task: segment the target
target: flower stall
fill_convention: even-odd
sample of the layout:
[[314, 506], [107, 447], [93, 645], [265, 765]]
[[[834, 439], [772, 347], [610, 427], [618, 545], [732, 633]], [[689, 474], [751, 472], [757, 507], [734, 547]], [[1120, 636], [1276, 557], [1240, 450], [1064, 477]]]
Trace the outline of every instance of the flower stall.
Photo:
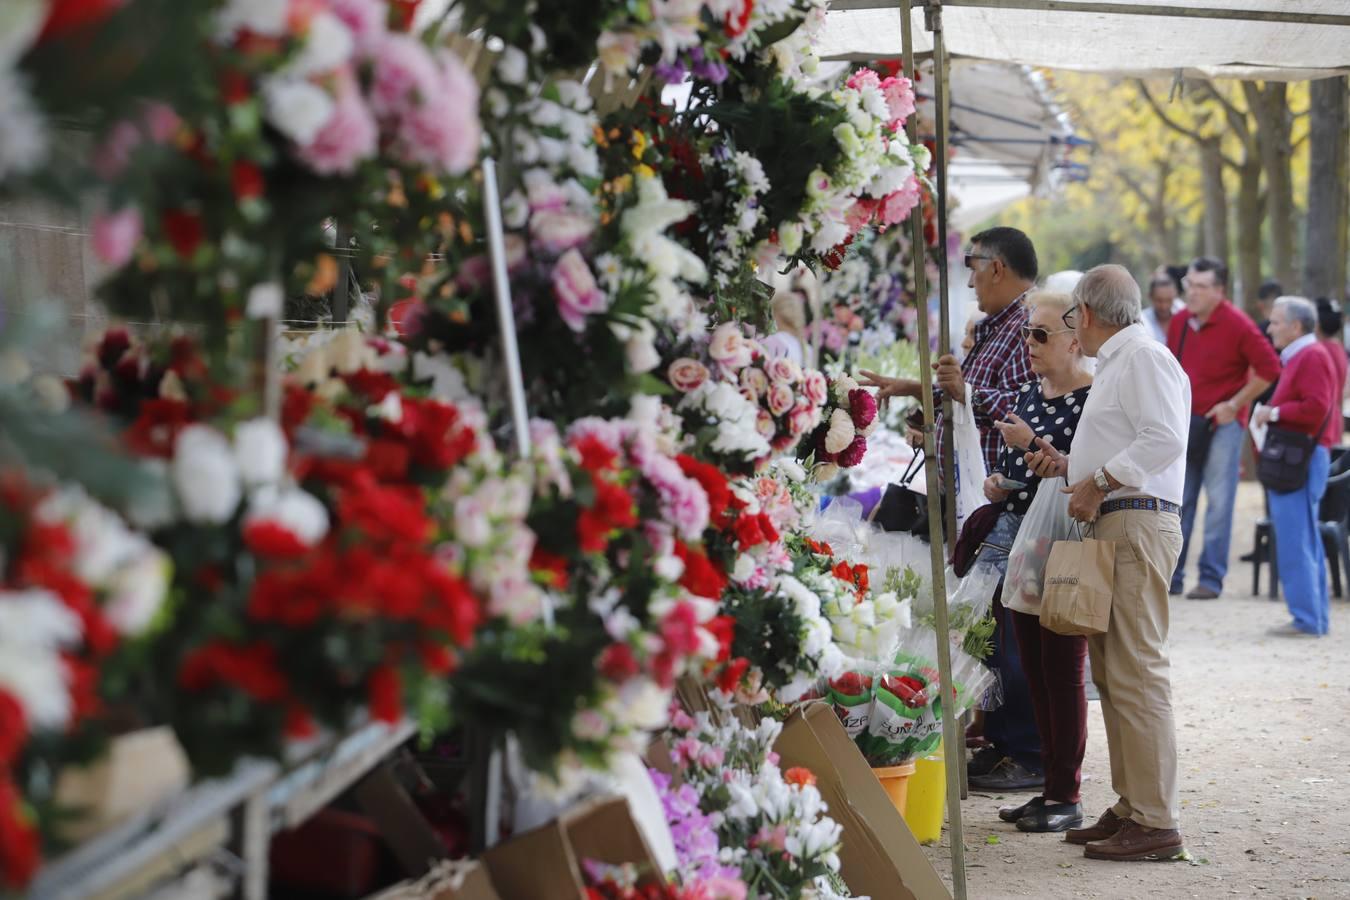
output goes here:
[[[110, 885], [123, 895], [266, 896], [270, 878], [338, 877], [373, 890], [380, 837], [414, 877], [440, 857], [483, 860], [448, 896], [535, 897], [519, 863], [524, 846], [552, 846], [561, 897], [825, 898], [861, 895], [872, 852], [930, 897], [943, 890], [893, 809], [857, 816], [829, 772], [779, 763], [795, 726], [830, 701], [853, 734], [861, 704], [878, 729], [848, 752], [881, 766], [918, 751], [980, 691], [977, 662], [952, 679], [939, 537], [930, 574], [938, 615], [927, 631], [909, 613], [926, 580], [907, 569], [842, 558], [811, 537], [825, 483], [862, 463], [882, 422], [875, 398], [836, 364], [824, 371], [775, 354], [766, 344], [770, 272], [815, 269], [861, 280], [868, 296], [923, 296], [923, 223], [934, 159], [915, 138], [913, 81], [894, 70], [821, 75], [813, 49], [826, 14], [823, 0], [643, 2], [525, 6], [408, 0], [21, 0], [0, 16], [0, 196], [87, 208], [97, 301], [115, 321], [86, 340], [79, 370], [59, 373], [25, 356], [19, 327], [0, 332], [0, 890], [55, 898]], [[157, 784], [90, 835], [70, 830], [81, 811], [61, 783], [124, 757], [129, 736], [168, 733], [191, 783]], [[348, 869], [305, 871], [298, 860], [340, 834]], [[587, 831], [594, 813], [630, 836], [617, 858]], [[917, 256], [915, 285], [872, 282], [904, 255]], [[848, 791], [879, 795], [881, 782], [852, 780]], [[926, 317], [919, 316], [920, 369], [927, 369]], [[376, 835], [348, 826], [355, 805]], [[666, 102], [670, 85], [688, 89], [688, 103]], [[617, 793], [633, 812], [608, 813]]]

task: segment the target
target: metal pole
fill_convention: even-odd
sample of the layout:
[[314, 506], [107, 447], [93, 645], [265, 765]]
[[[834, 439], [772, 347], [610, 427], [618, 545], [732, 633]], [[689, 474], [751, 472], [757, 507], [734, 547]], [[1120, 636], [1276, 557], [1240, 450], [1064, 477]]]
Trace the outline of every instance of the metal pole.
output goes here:
[[351, 232], [339, 218], [335, 223], [335, 247], [337, 254], [338, 275], [333, 297], [331, 312], [334, 325], [345, 325], [349, 319], [350, 305], [350, 281], [352, 272], [351, 261]]
[[[938, 245], [936, 254], [939, 274], [939, 321], [938, 352], [940, 357], [951, 353], [951, 325], [949, 297], [948, 222], [948, 179], [947, 138], [950, 128], [949, 91], [949, 62], [945, 50], [940, 0], [930, 0], [926, 7], [926, 24], [933, 33], [934, 51], [933, 61], [935, 88], [934, 106], [937, 143], [935, 154], [937, 186]], [[948, 557], [954, 550], [957, 539], [956, 505], [950, 497], [945, 510]], [[947, 440], [942, 447], [942, 466], [945, 473], [955, 473], [954, 440]], [[944, 392], [942, 400], [942, 414], [945, 422], [950, 422], [953, 413], [951, 397]]]
[[[960, 767], [964, 766], [964, 744], [957, 741], [955, 719], [950, 710], [952, 696], [951, 659], [941, 516], [939, 504], [939, 475], [936, 466], [925, 465], [933, 594], [936, 621], [938, 666], [945, 706], [942, 725], [946, 773], [953, 889], [954, 900], [966, 900], [967, 894], [964, 858], [964, 837], [961, 806]], [[936, 440], [928, 327], [928, 306], [924, 267], [923, 212], [921, 203], [911, 214], [916, 296], [919, 307], [917, 320], [921, 399], [924, 416], [924, 443], [926, 456], [930, 461], [936, 458]], [[905, 75], [913, 82], [914, 70], [911, 0], [900, 0]], [[915, 116], [911, 116], [907, 125], [910, 141], [915, 141], [916, 127]], [[938, 153], [945, 152], [945, 137], [939, 120]]]
[[[1051, 12], [1065, 12], [1118, 15], [1279, 23], [1324, 26], [1350, 26], [1350, 15], [1330, 13], [1311, 13], [1289, 10], [1220, 8], [1171, 4], [1142, 4], [1115, 2], [1092, 2], [1088, 0], [946, 0], [947, 7], [958, 7]], [[841, 11], [881, 9], [890, 8], [890, 0], [831, 0], [830, 11]]]
[[485, 217], [504, 367], [506, 371], [515, 450], [519, 458], [529, 457], [531, 450], [528, 416], [514, 317], [504, 245], [504, 234], [495, 161], [487, 157], [482, 163]]

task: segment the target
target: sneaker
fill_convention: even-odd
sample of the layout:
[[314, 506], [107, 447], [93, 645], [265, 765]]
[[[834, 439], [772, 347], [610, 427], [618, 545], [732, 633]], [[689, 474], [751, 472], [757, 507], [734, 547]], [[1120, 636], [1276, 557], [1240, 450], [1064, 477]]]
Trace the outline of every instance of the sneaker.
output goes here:
[[992, 792], [1016, 792], [1044, 789], [1044, 775], [1034, 772], [1007, 757], [986, 774], [969, 778], [969, 787], [973, 790]]

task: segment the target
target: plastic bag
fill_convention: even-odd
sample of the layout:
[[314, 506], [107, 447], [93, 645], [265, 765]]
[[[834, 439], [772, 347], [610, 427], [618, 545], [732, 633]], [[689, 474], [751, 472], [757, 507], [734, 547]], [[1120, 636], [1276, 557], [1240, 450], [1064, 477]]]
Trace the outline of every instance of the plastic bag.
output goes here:
[[983, 493], [983, 484], [987, 477], [983, 449], [973, 410], [963, 403], [953, 402], [951, 437], [953, 441], [955, 468], [956, 527], [958, 535], [968, 516], [988, 502]]
[[1004, 607], [1031, 615], [1039, 615], [1041, 604], [1045, 566], [1054, 542], [1071, 539], [1074, 525], [1068, 514], [1069, 495], [1063, 492], [1064, 479], [1052, 478], [1041, 482], [1022, 522], [1009, 554], [1002, 598]]

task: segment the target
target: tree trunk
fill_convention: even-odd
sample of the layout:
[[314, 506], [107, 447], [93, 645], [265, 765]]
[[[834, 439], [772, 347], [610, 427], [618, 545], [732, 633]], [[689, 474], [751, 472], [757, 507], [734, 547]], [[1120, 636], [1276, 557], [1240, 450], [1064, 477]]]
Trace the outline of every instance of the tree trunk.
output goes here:
[[1267, 219], [1270, 225], [1273, 276], [1288, 293], [1297, 293], [1295, 262], [1296, 230], [1291, 167], [1292, 155], [1292, 119], [1287, 100], [1287, 85], [1282, 82], [1267, 82], [1262, 88], [1251, 82], [1244, 82], [1243, 86], [1249, 106], [1257, 121], [1256, 135], [1267, 186]]
[[1237, 201], [1238, 232], [1237, 237], [1237, 271], [1239, 292], [1235, 295], [1247, 311], [1255, 316], [1257, 312], [1258, 291], [1262, 280], [1261, 274], [1262, 250], [1261, 229], [1263, 218], [1261, 191], [1261, 177], [1262, 169], [1259, 156], [1249, 148], [1242, 165], [1239, 169], [1240, 185]]
[[1215, 257], [1228, 264], [1229, 252], [1228, 199], [1223, 180], [1223, 162], [1221, 148], [1221, 136], [1211, 136], [1200, 142], [1204, 207], [1202, 251], [1203, 255]]
[[1303, 286], [1308, 296], [1343, 297], [1347, 284], [1347, 229], [1350, 225], [1350, 204], [1347, 200], [1347, 182], [1350, 176], [1350, 79], [1339, 77], [1311, 82], [1310, 161], [1308, 187]]

